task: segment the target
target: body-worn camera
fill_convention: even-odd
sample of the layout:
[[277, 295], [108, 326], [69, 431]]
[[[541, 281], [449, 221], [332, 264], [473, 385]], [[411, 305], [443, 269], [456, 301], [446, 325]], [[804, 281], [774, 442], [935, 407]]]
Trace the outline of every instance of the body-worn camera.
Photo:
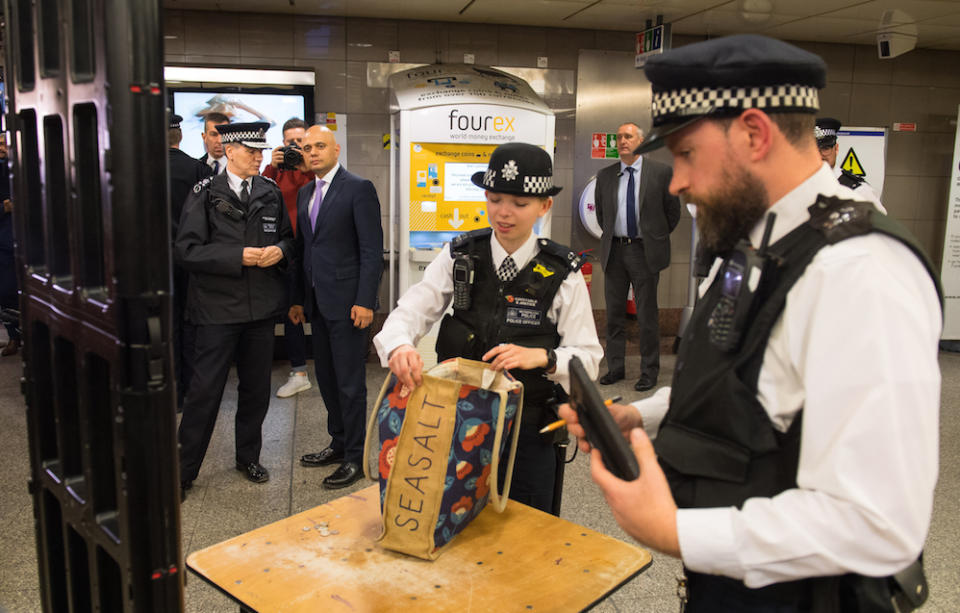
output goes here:
[[279, 150], [283, 152], [283, 159], [282, 163], [278, 164], [278, 168], [282, 170], [296, 170], [303, 161], [304, 159], [299, 146], [295, 144], [291, 144], [283, 147]]
[[462, 254], [458, 254], [454, 261], [453, 270], [454, 294], [453, 305], [455, 309], [468, 310], [471, 306], [471, 293], [475, 272], [473, 259], [468, 255]]
[[221, 199], [217, 199], [214, 203], [215, 210], [218, 212], [238, 221], [244, 219], [244, 212], [228, 201]]

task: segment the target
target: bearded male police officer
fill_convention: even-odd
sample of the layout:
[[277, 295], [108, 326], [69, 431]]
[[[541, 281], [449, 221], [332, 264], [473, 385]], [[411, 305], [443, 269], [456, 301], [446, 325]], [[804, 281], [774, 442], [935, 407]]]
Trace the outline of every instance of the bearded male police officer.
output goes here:
[[[579, 259], [569, 248], [532, 234], [535, 223], [552, 208], [553, 196], [562, 189], [554, 185], [551, 158], [542, 148], [526, 143], [501, 144], [491, 155], [487, 171], [474, 174], [471, 182], [485, 190], [489, 227], [459, 235], [425, 270], [423, 280], [407, 290], [374, 340], [381, 362], [411, 388], [421, 380], [422, 360], [414, 346], [453, 301], [453, 314], [443, 317], [436, 347], [439, 361], [458, 356], [488, 361], [494, 369], [507, 369], [524, 384], [524, 401], [510, 498], [558, 515], [562, 482], [563, 455], [558, 454], [554, 435], [540, 435], [539, 429], [556, 418], [549, 399], [564, 392], [556, 387], [569, 383], [569, 358], [578, 355], [591, 377], [595, 378], [602, 355]], [[455, 265], [471, 269], [464, 282], [454, 279]]]
[[236, 467], [248, 480], [259, 483], [268, 481], [268, 471], [259, 463], [262, 424], [269, 406], [275, 318], [287, 309], [285, 271], [293, 252], [293, 235], [279, 187], [272, 181], [258, 175], [263, 149], [269, 148], [264, 135], [270, 124], [258, 122], [218, 125], [227, 156], [226, 171], [198, 184], [186, 201], [175, 245], [179, 263], [190, 272], [187, 318], [196, 325], [195, 373], [185, 402], [179, 431], [182, 496], [196, 479], [215, 425], [230, 365], [235, 355], [239, 380], [236, 425]]
[[[591, 470], [621, 526], [638, 541], [682, 559], [688, 576], [689, 611], [892, 611], [889, 575], [913, 572], [930, 523], [938, 456], [939, 368], [936, 358], [942, 318], [936, 277], [925, 257], [903, 228], [838, 184], [819, 156], [813, 134], [819, 87], [824, 87], [826, 67], [819, 57], [779, 41], [750, 34], [707, 41], [675, 49], [649, 61], [644, 70], [652, 85], [655, 135], [640, 150], [666, 144], [675, 158], [671, 191], [696, 204], [700, 236], [718, 257], [706, 279], [679, 352], [673, 386], [631, 406], [610, 407], [639, 459], [641, 476], [631, 483], [614, 478], [594, 451]], [[906, 594], [924, 593], [923, 580], [916, 580]], [[560, 415], [573, 423], [577, 415], [562, 406]], [[570, 424], [571, 433], [583, 433], [578, 423]], [[653, 446], [641, 427], [655, 435]]]
[[[841, 121], [828, 117], [822, 117], [816, 119], [815, 135], [821, 158], [831, 169], [835, 169], [839, 151], [838, 142], [838, 133], [841, 128]], [[875, 190], [864, 178], [842, 168], [836, 178], [842, 185], [854, 191], [860, 200], [866, 200], [874, 204], [883, 213], [887, 213]]]

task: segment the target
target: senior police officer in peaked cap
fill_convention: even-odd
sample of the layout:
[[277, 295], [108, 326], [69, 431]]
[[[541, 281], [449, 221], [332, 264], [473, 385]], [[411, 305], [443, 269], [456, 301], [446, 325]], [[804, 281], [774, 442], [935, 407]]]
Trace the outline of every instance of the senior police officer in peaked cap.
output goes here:
[[[838, 134], [841, 128], [841, 121], [828, 117], [817, 118], [814, 132], [821, 158], [832, 170], [836, 168], [839, 150], [838, 141]], [[874, 204], [883, 213], [887, 213], [876, 192], [864, 178], [842, 168], [836, 176], [840, 184], [854, 191], [860, 200], [866, 200]]]
[[177, 260], [190, 274], [186, 318], [197, 326], [193, 376], [184, 406], [179, 432], [182, 497], [197, 477], [214, 428], [230, 365], [235, 355], [239, 380], [236, 425], [236, 468], [248, 479], [259, 484], [268, 480], [268, 471], [260, 463], [261, 429], [269, 404], [275, 318], [287, 310], [285, 271], [293, 252], [293, 235], [280, 190], [274, 182], [259, 175], [269, 123], [259, 122], [218, 125], [227, 156], [227, 171], [198, 183], [185, 203], [175, 245]]
[[[718, 257], [701, 287], [701, 295], [680, 348], [672, 387], [629, 406], [615, 405], [609, 409], [627, 435], [640, 464], [640, 478], [628, 483], [613, 477], [593, 451], [591, 470], [621, 526], [639, 542], [682, 559], [687, 577], [687, 611], [893, 611], [892, 596], [909, 611], [908, 598], [925, 592], [918, 560], [929, 527], [937, 472], [940, 374], [937, 359], [942, 316], [938, 282], [928, 260], [904, 229], [840, 185], [820, 158], [814, 137], [814, 116], [827, 71], [821, 58], [788, 44], [761, 36], [739, 35], [683, 46], [649, 61], [644, 70], [653, 87], [653, 134], [641, 150], [667, 145], [675, 160], [670, 190], [696, 205], [699, 236]], [[575, 413], [565, 406], [560, 411], [574, 434], [583, 434]]]
[[[592, 378], [596, 377], [602, 353], [578, 256], [568, 248], [533, 234], [534, 224], [549, 211], [560, 188], [554, 184], [551, 158], [542, 148], [526, 143], [507, 143], [494, 149], [486, 171], [474, 173], [472, 183], [485, 190], [489, 227], [461, 234], [425, 269], [423, 281], [407, 290], [374, 340], [381, 362], [411, 388], [421, 380], [422, 360], [415, 346], [453, 301], [453, 313], [443, 317], [436, 347], [439, 361], [459, 356], [489, 362], [494, 369], [507, 369], [524, 384], [524, 401], [510, 498], [544, 511], [559, 514], [562, 486], [563, 448], [555, 446], [557, 433], [539, 434], [540, 429], [557, 418], [550, 400], [565, 395], [561, 386], [569, 386], [569, 360], [577, 355]], [[473, 270], [471, 281], [455, 281], [454, 270], [456, 262]]]

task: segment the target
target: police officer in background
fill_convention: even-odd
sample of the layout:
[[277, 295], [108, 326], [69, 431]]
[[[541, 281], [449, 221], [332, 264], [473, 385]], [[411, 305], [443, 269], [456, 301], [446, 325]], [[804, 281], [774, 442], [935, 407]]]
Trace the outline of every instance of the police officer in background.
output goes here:
[[229, 369], [235, 355], [239, 380], [236, 425], [236, 469], [256, 484], [268, 481], [269, 473], [259, 462], [262, 439], [261, 428], [269, 406], [275, 318], [286, 311], [286, 269], [293, 251], [293, 235], [279, 187], [273, 181], [259, 176], [268, 122], [226, 124], [218, 126], [227, 158], [226, 171], [198, 184], [186, 201], [175, 245], [178, 262], [190, 272], [187, 318], [197, 326], [194, 376], [185, 402], [179, 430], [182, 497], [196, 479], [213, 431]]
[[[631, 442], [640, 467], [640, 477], [630, 483], [617, 479], [605, 468], [598, 452], [592, 452], [591, 471], [620, 525], [639, 542], [682, 559], [687, 577], [687, 612], [893, 611], [892, 596], [902, 611], [917, 606], [907, 598], [925, 593], [918, 558], [929, 528], [938, 469], [939, 378], [938, 345], [942, 324], [937, 275], [908, 231], [839, 184], [820, 157], [813, 134], [819, 89], [827, 82], [822, 58], [783, 42], [755, 35], [739, 35], [683, 46], [649, 60], [644, 69], [651, 86], [654, 133], [639, 152], [666, 144], [674, 158], [671, 192], [696, 205], [699, 236], [717, 255], [679, 349], [673, 385], [629, 406], [613, 405], [609, 410]], [[559, 408], [573, 434], [583, 435], [575, 413], [567, 406]]]
[[[815, 133], [818, 148], [822, 160], [828, 164], [832, 170], [836, 168], [839, 149], [838, 141], [838, 133], [841, 128], [841, 121], [828, 117], [821, 117], [816, 120]], [[877, 193], [865, 179], [845, 169], [841, 168], [837, 179], [841, 185], [852, 190], [862, 199], [873, 203], [879, 211], [886, 213]]]
[[[172, 238], [175, 239], [184, 202], [194, 186], [213, 172], [210, 167], [180, 150], [182, 116], [173, 113], [169, 120], [168, 132], [169, 198], [170, 202]], [[174, 261], [173, 274], [173, 330], [175, 377], [177, 384], [177, 406], [179, 411], [182, 407], [193, 371], [192, 358], [194, 347], [194, 329], [192, 324], [185, 321], [184, 315], [187, 293], [188, 273]]]
[[[557, 419], [549, 400], [565, 395], [560, 386], [569, 384], [569, 359], [578, 355], [592, 379], [596, 377], [602, 356], [589, 299], [576, 254], [568, 248], [533, 234], [534, 224], [549, 211], [560, 188], [554, 185], [551, 158], [542, 148], [524, 142], [501, 145], [492, 153], [487, 170], [471, 177], [474, 184], [485, 190], [489, 227], [456, 237], [425, 270], [423, 280], [405, 293], [373, 341], [383, 364], [411, 388], [421, 381], [422, 359], [414, 346], [453, 301], [453, 314], [443, 317], [436, 346], [439, 361], [459, 357], [488, 361], [494, 369], [508, 369], [524, 386], [524, 400], [510, 498], [547, 512], [559, 513], [563, 458], [555, 444], [557, 434], [539, 434], [541, 427]], [[472, 268], [472, 283], [454, 280], [455, 265]]]

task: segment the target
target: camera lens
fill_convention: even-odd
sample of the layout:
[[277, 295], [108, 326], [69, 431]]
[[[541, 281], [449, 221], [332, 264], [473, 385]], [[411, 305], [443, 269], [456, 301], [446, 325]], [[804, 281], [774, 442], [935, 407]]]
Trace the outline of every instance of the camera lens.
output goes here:
[[286, 170], [291, 170], [296, 169], [297, 166], [303, 162], [302, 152], [294, 145], [290, 145], [283, 148], [283, 161], [280, 167]]

